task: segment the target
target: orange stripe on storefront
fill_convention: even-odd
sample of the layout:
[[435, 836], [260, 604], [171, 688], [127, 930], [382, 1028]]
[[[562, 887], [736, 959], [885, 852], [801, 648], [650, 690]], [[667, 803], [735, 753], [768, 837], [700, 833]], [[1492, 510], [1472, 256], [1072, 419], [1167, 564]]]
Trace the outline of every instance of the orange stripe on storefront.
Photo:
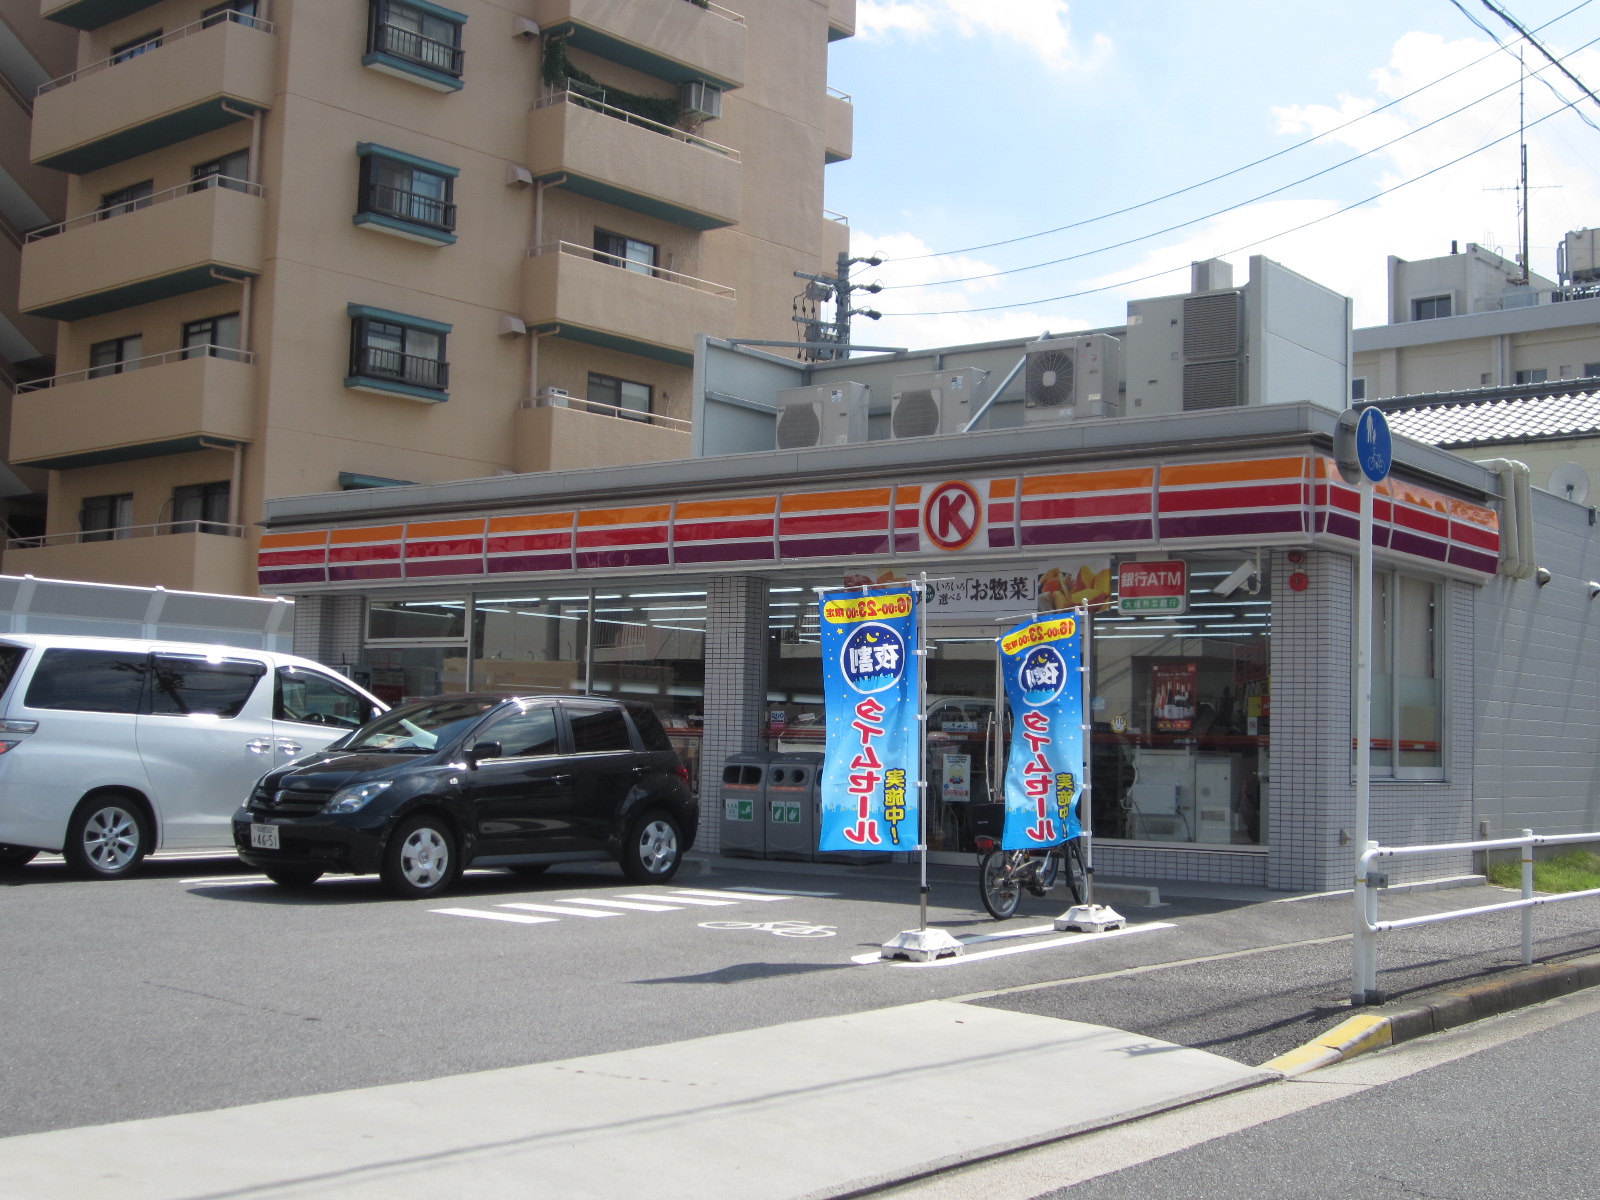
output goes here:
[[891, 503], [892, 491], [888, 488], [828, 492], [785, 494], [782, 498], [782, 509], [783, 513], [815, 512], [857, 509], [883, 509]]
[[556, 513], [522, 514], [513, 516], [491, 517], [489, 521], [489, 535], [552, 531], [570, 532], [575, 512], [565, 511]]
[[578, 514], [579, 529], [628, 525], [664, 525], [671, 519], [672, 505], [653, 505], [626, 508], [585, 510]]
[[1309, 464], [1305, 457], [1278, 458], [1201, 464], [1165, 464], [1162, 469], [1162, 488], [1237, 483], [1246, 481], [1300, 479], [1307, 477]]
[[336, 546], [348, 546], [399, 542], [403, 538], [404, 527], [400, 525], [338, 529], [331, 531], [331, 543]]
[[1155, 480], [1155, 468], [1134, 468], [1128, 469], [1025, 477], [1022, 484], [1022, 495], [1027, 496], [1052, 496], [1076, 493], [1144, 489], [1152, 488]]
[[677, 505], [676, 521], [710, 520], [740, 517], [754, 517], [775, 515], [777, 508], [777, 496], [726, 500], [704, 501], [684, 501]]
[[407, 526], [407, 541], [415, 541], [425, 539], [483, 537], [486, 523], [481, 518], [476, 520], [457, 520], [414, 523]]
[[261, 550], [266, 551], [325, 547], [328, 540], [328, 532], [323, 530], [308, 532], [268, 534], [263, 534], [261, 538]]

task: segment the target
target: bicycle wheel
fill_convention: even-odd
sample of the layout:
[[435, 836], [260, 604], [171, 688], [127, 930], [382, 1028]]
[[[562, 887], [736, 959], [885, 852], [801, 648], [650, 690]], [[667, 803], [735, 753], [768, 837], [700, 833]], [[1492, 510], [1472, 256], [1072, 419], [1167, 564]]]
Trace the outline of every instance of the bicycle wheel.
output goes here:
[[1066, 882], [1076, 904], [1086, 903], [1087, 888], [1086, 883], [1087, 875], [1081, 849], [1081, 840], [1076, 838], [1061, 846], [1062, 856], [1066, 865]]
[[985, 909], [997, 920], [1007, 919], [1014, 914], [1020, 901], [1021, 887], [1017, 881], [1015, 860], [1020, 852], [996, 850], [985, 856], [980, 872], [980, 892]]
[[1059, 879], [1063, 847], [1055, 846], [1045, 851], [1043, 858], [1039, 864], [1036, 878], [1040, 886], [1047, 891], [1053, 889]]

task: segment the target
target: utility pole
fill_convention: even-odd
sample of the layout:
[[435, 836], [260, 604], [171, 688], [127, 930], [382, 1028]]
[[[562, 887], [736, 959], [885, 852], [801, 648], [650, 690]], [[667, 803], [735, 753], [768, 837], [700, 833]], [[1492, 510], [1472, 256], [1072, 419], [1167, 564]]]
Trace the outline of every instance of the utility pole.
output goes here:
[[881, 284], [855, 285], [850, 280], [850, 268], [856, 264], [878, 267], [883, 261], [880, 256], [852, 257], [846, 251], [838, 255], [837, 275], [829, 276], [798, 271], [792, 272], [796, 277], [807, 280], [808, 284], [801, 297], [796, 298], [797, 307], [801, 298], [813, 304], [832, 298], [836, 307], [832, 324], [819, 321], [811, 314], [797, 315], [792, 319], [806, 327], [809, 342], [831, 341], [831, 347], [815, 346], [811, 352], [814, 361], [820, 359], [843, 360], [849, 357], [851, 341], [851, 316], [864, 316], [872, 320], [879, 320], [883, 314], [873, 309], [853, 307], [852, 295], [855, 290], [875, 294], [882, 290]]

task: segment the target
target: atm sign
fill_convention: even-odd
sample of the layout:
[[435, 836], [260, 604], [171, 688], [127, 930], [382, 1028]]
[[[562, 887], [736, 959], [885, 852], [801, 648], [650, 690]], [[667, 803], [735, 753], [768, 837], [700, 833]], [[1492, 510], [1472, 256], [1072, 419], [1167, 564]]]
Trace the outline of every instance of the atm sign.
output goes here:
[[1188, 587], [1187, 564], [1183, 560], [1123, 562], [1119, 567], [1117, 612], [1125, 615], [1180, 614], [1186, 612]]

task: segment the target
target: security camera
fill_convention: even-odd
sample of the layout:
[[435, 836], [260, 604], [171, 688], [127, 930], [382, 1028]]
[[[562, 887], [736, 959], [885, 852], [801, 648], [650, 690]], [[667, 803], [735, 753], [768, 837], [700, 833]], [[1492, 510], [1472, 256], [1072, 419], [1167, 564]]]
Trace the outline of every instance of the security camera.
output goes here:
[[1213, 592], [1220, 596], [1228, 596], [1239, 589], [1253, 576], [1257, 574], [1257, 567], [1254, 561], [1247, 560], [1241, 564], [1221, 582], [1213, 588]]

